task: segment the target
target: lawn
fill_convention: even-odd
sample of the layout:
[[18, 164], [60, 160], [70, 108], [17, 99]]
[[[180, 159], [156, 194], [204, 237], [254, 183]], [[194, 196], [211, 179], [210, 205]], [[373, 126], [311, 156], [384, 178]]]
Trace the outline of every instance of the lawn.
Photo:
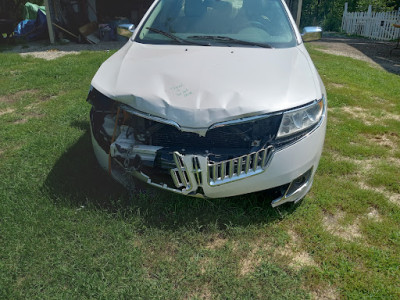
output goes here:
[[112, 54], [107, 52], [84, 52], [78, 55], [70, 55], [50, 61], [0, 52], [0, 299], [82, 298], [105, 299], [121, 298], [204, 299], [271, 299], [400, 298], [400, 77], [372, 67], [364, 62], [323, 53], [309, 44], [310, 53], [327, 88], [329, 108], [327, 135], [323, 155], [311, 191], [299, 205], [285, 205], [278, 210], [271, 208], [263, 193], [226, 199], [206, 200], [187, 198], [168, 193], [154, 192], [130, 195], [97, 166], [91, 147], [88, 117], [90, 107], [85, 101], [91, 79], [101, 63]]

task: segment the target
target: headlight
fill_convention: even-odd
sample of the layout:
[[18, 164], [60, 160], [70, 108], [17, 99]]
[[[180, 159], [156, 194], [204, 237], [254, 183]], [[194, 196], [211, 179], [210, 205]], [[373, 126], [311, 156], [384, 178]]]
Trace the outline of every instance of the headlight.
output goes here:
[[278, 131], [277, 138], [285, 137], [296, 133], [304, 130], [311, 127], [319, 122], [322, 116], [324, 108], [324, 103], [323, 98], [311, 104], [301, 108], [285, 112], [284, 112], [280, 126]]

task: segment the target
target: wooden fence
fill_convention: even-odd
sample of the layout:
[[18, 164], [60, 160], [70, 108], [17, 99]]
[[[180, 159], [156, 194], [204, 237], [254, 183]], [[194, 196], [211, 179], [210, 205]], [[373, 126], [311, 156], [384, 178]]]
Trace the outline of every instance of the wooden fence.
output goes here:
[[397, 39], [400, 34], [400, 29], [393, 27], [393, 24], [400, 24], [400, 10], [392, 12], [372, 12], [372, 8], [370, 4], [367, 12], [348, 12], [348, 3], [345, 3], [345, 7], [342, 20], [342, 30], [348, 34], [353, 34], [377, 40], [390, 40]]

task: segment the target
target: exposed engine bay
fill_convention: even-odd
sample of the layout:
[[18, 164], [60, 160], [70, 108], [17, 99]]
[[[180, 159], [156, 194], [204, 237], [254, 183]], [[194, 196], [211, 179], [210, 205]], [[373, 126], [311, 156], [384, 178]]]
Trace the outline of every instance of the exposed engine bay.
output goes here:
[[[283, 114], [276, 114], [244, 122], [233, 122], [229, 124], [216, 124], [207, 130], [204, 137], [194, 132], [184, 132], [179, 129], [179, 125], [163, 120], [144, 115], [125, 105], [112, 100], [103, 95], [93, 88], [88, 96], [88, 100], [92, 105], [90, 116], [93, 136], [103, 150], [109, 154], [109, 169], [115, 164], [126, 171], [145, 174], [150, 177], [152, 181], [162, 186], [166, 185], [170, 188], [183, 190], [188, 188], [189, 177], [180, 172], [183, 156], [192, 155], [206, 158], [208, 163], [208, 183], [212, 185], [239, 179], [245, 175], [249, 176], [261, 172], [266, 168], [276, 146], [280, 146], [282, 142], [276, 143], [275, 138]], [[197, 159], [192, 161], [194, 167]], [[177, 176], [173, 175], [176, 170]]]

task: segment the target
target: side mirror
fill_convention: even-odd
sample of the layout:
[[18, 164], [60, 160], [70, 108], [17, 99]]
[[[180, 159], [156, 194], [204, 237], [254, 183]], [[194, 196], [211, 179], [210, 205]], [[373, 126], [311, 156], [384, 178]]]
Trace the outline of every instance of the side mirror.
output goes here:
[[132, 35], [135, 29], [135, 26], [132, 24], [119, 24], [117, 28], [117, 34], [122, 36], [125, 37], [130, 38]]
[[306, 42], [318, 40], [322, 38], [322, 27], [310, 26], [308, 27], [304, 27], [301, 35], [304, 42]]

